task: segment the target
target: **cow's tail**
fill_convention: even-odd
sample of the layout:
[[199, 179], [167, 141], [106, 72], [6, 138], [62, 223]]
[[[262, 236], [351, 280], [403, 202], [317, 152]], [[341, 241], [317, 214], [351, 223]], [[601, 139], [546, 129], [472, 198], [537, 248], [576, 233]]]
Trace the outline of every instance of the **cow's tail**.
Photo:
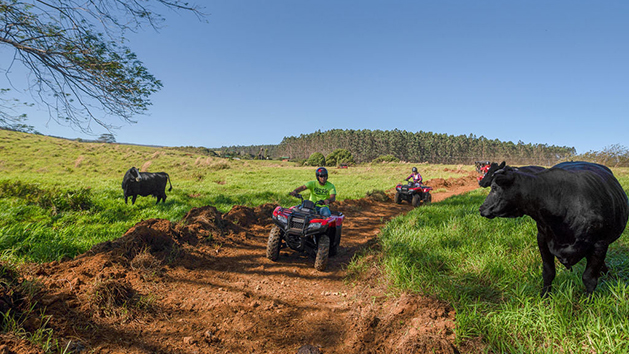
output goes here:
[[172, 190], [172, 186], [169, 175], [167, 174], [166, 173], [167, 177], [170, 187], [168, 191], [171, 191]]

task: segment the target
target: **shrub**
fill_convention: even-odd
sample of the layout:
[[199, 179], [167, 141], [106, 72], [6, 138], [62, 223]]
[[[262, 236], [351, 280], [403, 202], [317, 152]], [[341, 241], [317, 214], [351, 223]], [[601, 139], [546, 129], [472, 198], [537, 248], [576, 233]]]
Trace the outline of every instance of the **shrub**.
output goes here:
[[323, 154], [319, 152], [314, 152], [316, 153], [311, 154], [305, 164], [311, 166], [325, 166], [326, 162], [326, 158]]
[[372, 160], [372, 163], [393, 162], [400, 162], [400, 159], [392, 155], [382, 155]]
[[344, 149], [337, 149], [330, 153], [326, 159], [326, 161], [328, 166], [337, 166], [342, 163], [351, 164], [355, 163], [352, 154], [348, 150]]

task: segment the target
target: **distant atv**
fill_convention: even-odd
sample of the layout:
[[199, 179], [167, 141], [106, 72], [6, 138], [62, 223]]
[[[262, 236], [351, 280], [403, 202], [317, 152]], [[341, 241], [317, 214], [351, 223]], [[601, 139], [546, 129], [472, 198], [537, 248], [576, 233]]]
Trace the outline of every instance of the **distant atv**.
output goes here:
[[491, 164], [491, 161], [475, 161], [475, 167], [477, 172], [480, 173], [486, 173], [489, 168]]
[[408, 184], [398, 184], [396, 187], [396, 193], [394, 199], [395, 203], [400, 204], [404, 200], [409, 202], [415, 207], [419, 206], [422, 204], [426, 205], [431, 203], [432, 198], [430, 192], [433, 188], [431, 187], [412, 182], [408, 182]]
[[[344, 215], [339, 212], [334, 212], [327, 218], [316, 213], [315, 203], [309, 200], [305, 200], [299, 193], [297, 197], [301, 199], [301, 204], [290, 208], [276, 207], [272, 217], [275, 224], [272, 228], [268, 237], [266, 255], [271, 261], [278, 261], [280, 248], [288, 247], [299, 252], [314, 254], [315, 258], [314, 268], [321, 272], [326, 269], [329, 256], [333, 256], [337, 253], [340, 242]], [[321, 200], [316, 204], [323, 204]]]

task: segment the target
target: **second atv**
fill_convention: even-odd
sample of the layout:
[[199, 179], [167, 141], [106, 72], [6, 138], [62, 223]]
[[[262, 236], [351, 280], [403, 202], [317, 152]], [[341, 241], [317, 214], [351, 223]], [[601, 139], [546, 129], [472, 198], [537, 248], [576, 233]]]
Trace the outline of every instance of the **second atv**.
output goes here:
[[334, 256], [337, 252], [341, 237], [342, 225], [345, 216], [339, 212], [334, 212], [327, 218], [316, 213], [315, 203], [309, 200], [305, 200], [299, 193], [297, 197], [301, 199], [301, 204], [290, 208], [276, 207], [272, 216], [274, 224], [268, 237], [266, 253], [268, 259], [274, 261], [278, 260], [281, 248], [288, 247], [296, 251], [315, 255], [315, 269], [322, 271], [326, 269], [329, 256]]
[[398, 184], [396, 187], [396, 193], [394, 199], [395, 203], [400, 204], [403, 200], [410, 202], [412, 206], [417, 207], [421, 205], [426, 205], [431, 203], [432, 197], [430, 191], [434, 188], [417, 183], [410, 182], [407, 184]]

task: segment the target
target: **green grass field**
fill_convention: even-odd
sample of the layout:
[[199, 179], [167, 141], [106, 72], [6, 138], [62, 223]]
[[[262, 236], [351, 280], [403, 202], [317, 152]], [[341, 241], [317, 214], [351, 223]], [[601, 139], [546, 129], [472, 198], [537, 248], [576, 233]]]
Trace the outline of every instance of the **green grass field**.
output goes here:
[[[193, 207], [212, 205], [222, 212], [227, 212], [235, 205], [257, 206], [266, 203], [291, 205], [297, 201], [287, 193], [314, 177], [314, 167], [296, 166], [293, 162], [245, 160], [229, 160], [188, 153], [173, 149], [112, 144], [84, 143], [48, 137], [0, 130], [0, 250], [4, 258], [16, 262], [28, 261], [43, 262], [74, 256], [87, 250], [94, 244], [119, 237], [134, 224], [144, 219], [159, 218], [178, 221]], [[346, 169], [329, 168], [330, 181], [336, 185], [339, 200], [362, 198], [369, 191], [390, 189], [410, 174], [411, 164], [397, 163], [357, 166]], [[165, 203], [156, 204], [153, 197], [139, 197], [135, 205], [125, 205], [121, 185], [123, 174], [132, 166], [151, 172], [169, 172], [173, 187]], [[448, 171], [458, 166], [417, 165], [425, 179], [453, 177], [457, 174]], [[473, 170], [473, 165], [463, 169]]]
[[[396, 289], [433, 295], [452, 304], [456, 308], [457, 339], [480, 337], [494, 352], [505, 353], [629, 353], [629, 231], [625, 231], [619, 240], [610, 246], [607, 259], [611, 272], [599, 280], [599, 286], [591, 298], [585, 297], [581, 277], [586, 264], [584, 259], [570, 272], [557, 262], [557, 276], [553, 283], [554, 294], [549, 298], [543, 299], [539, 296], [542, 284], [541, 271], [541, 259], [537, 247], [535, 222], [528, 216], [516, 219], [485, 219], [480, 216], [478, 210], [489, 190], [480, 189], [465, 195], [454, 197], [426, 208], [418, 209], [391, 221], [381, 233], [386, 273]], [[615, 171], [626, 191], [629, 187], [627, 169]]]
[[[538, 297], [541, 286], [541, 262], [535, 239], [535, 223], [529, 218], [487, 220], [479, 216], [478, 209], [489, 190], [480, 190], [417, 209], [390, 222], [379, 236], [383, 251], [383, 266], [393, 286], [392, 291], [408, 291], [432, 295], [452, 304], [456, 308], [457, 339], [480, 337], [494, 353], [629, 353], [629, 243], [627, 232], [610, 247], [607, 260], [612, 272], [602, 278], [592, 298], [584, 297], [580, 278], [584, 267], [583, 260], [571, 273], [558, 265], [553, 295], [545, 300]], [[0, 248], [3, 260], [15, 263], [49, 261], [77, 255], [96, 243], [117, 238], [138, 221], [150, 218], [164, 218], [176, 222], [192, 207], [211, 205], [226, 213], [234, 205], [254, 206], [266, 203], [294, 205], [295, 199], [286, 195], [289, 191], [314, 177], [314, 168], [296, 166], [290, 162], [225, 160], [163, 148], [77, 142], [0, 130]], [[348, 169], [330, 168], [330, 181], [336, 185], [340, 199], [364, 197], [368, 191], [389, 189], [409, 174], [411, 163], [354, 166]], [[165, 204], [154, 205], [154, 198], [140, 197], [135, 205], [125, 205], [121, 187], [122, 176], [132, 165], [152, 172], [165, 171], [171, 175], [173, 187]], [[417, 165], [425, 179], [452, 177], [457, 166]], [[629, 189], [629, 169], [613, 169], [622, 185]], [[473, 166], [463, 166], [465, 170], [473, 171]]]

